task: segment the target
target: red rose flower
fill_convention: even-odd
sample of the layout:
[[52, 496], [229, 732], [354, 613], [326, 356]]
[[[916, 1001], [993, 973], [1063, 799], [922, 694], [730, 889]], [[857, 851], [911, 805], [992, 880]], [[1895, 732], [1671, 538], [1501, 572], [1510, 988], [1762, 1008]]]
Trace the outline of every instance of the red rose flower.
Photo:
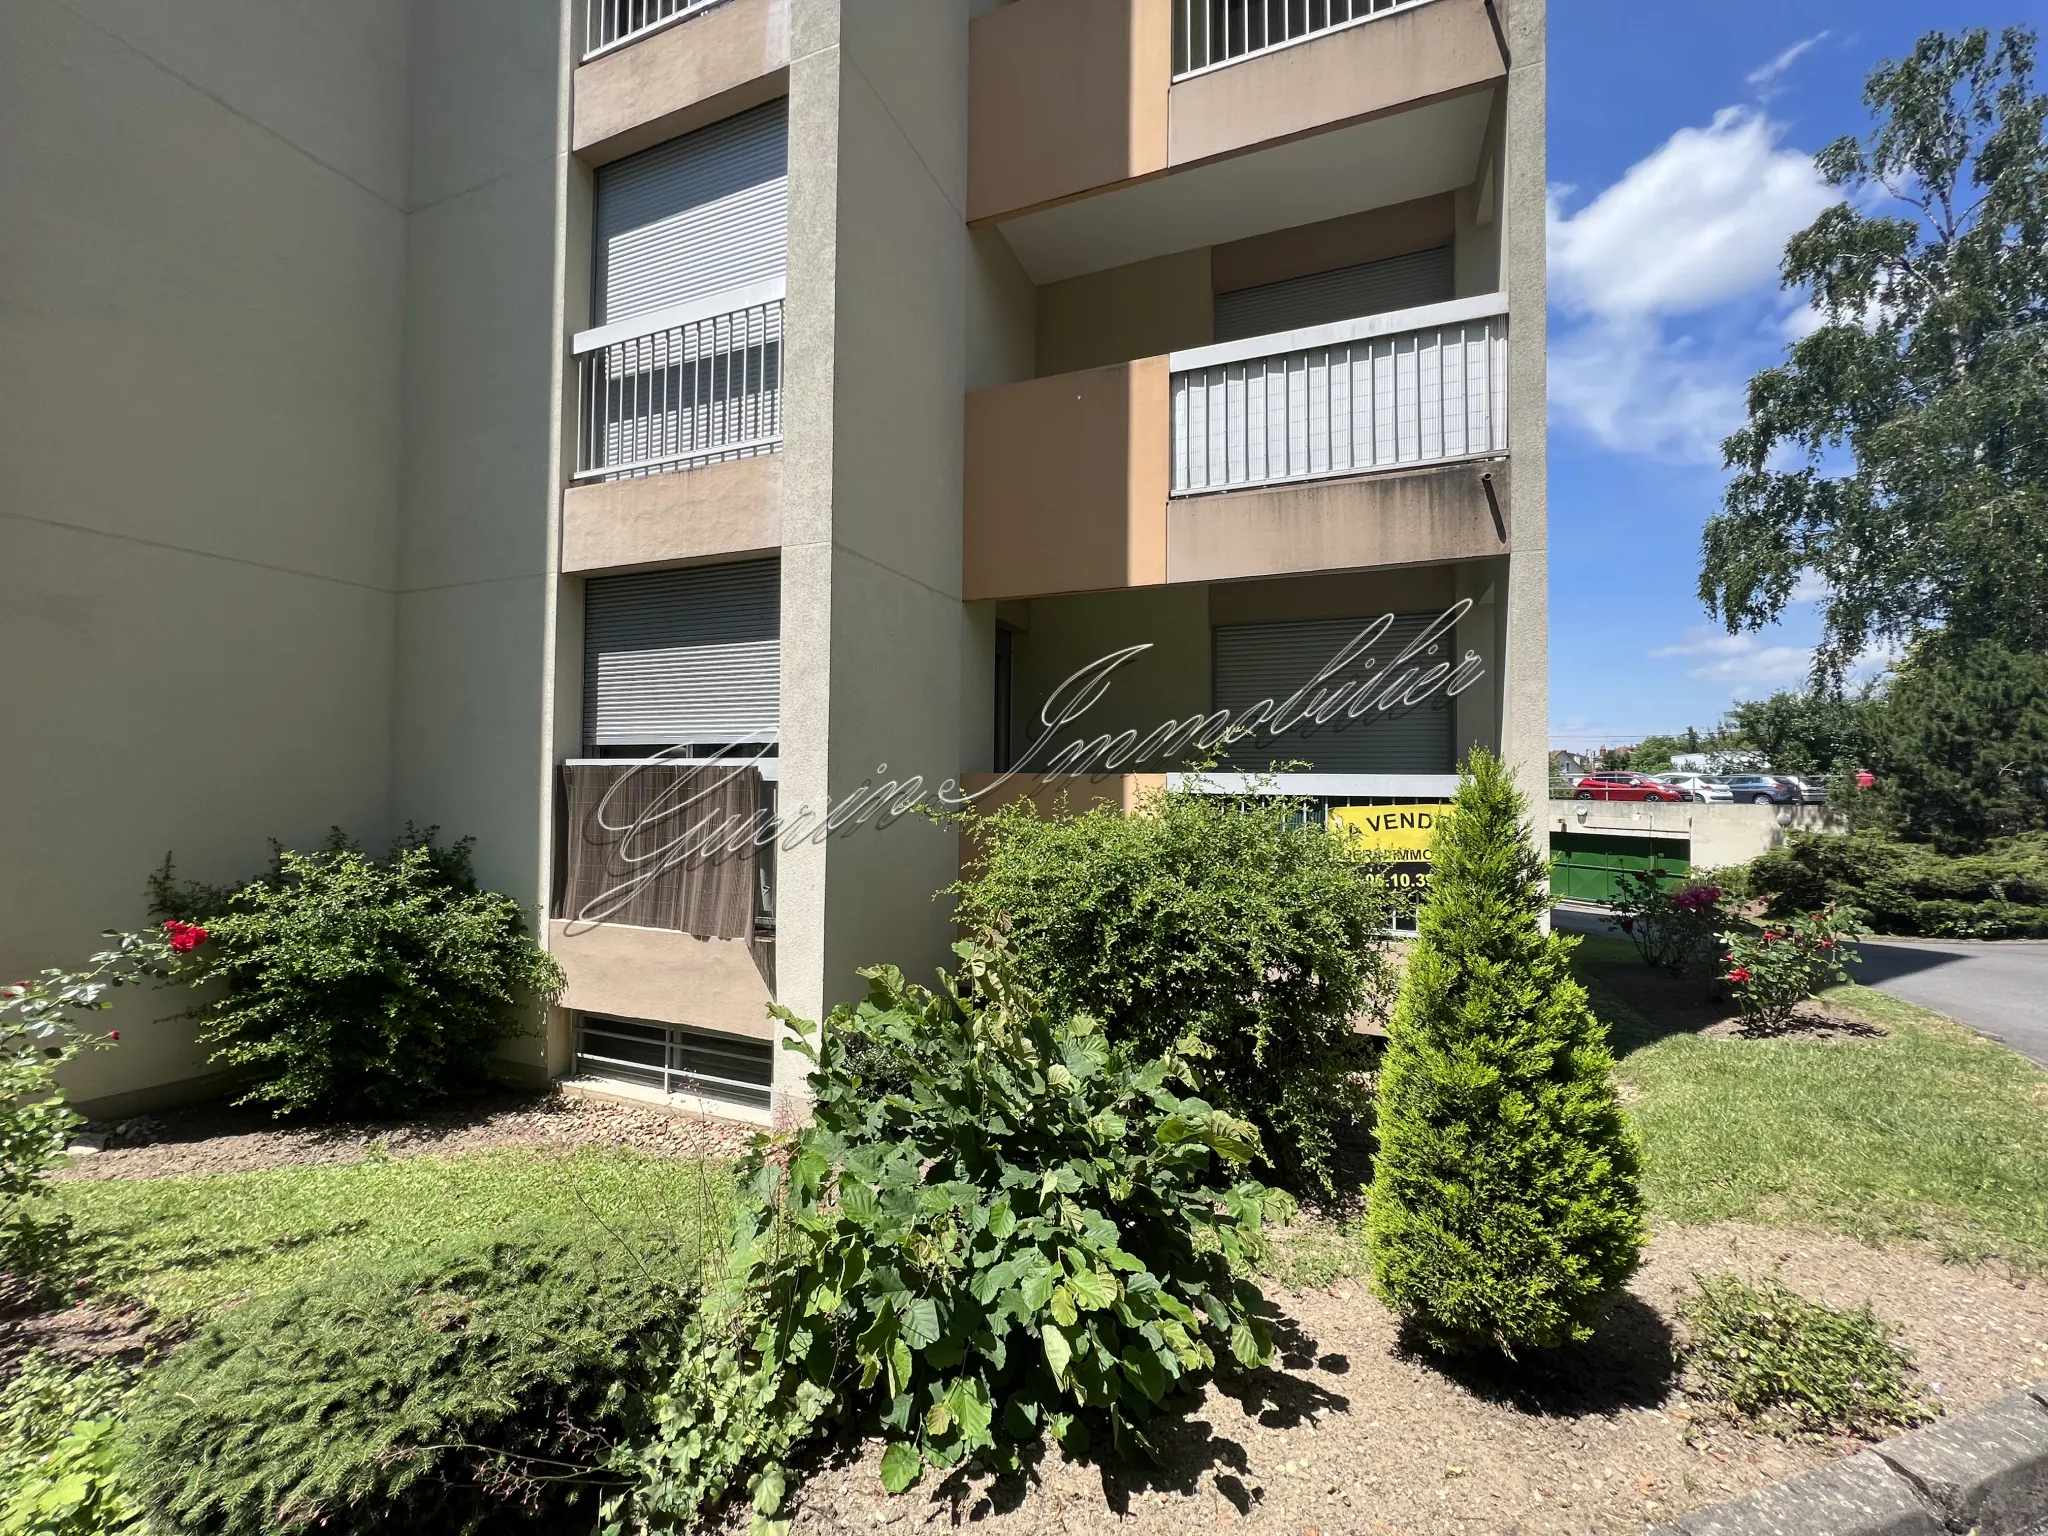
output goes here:
[[112, 1041], [117, 1041], [121, 1038], [118, 1030], [109, 1031], [107, 1038]]
[[202, 927], [186, 924], [179, 924], [170, 941], [170, 946], [175, 953], [185, 954], [196, 948], [208, 938], [208, 931]]
[[1619, 926], [1624, 933], [1632, 933], [1634, 925], [1634, 919], [1630, 917], [1624, 917], [1619, 920]]
[[1762, 934], [1762, 941], [1768, 943], [1778, 941], [1781, 936], [1775, 932], [1767, 931]]
[[1747, 983], [1751, 978], [1751, 974], [1746, 968], [1738, 967], [1727, 974], [1727, 980], [1737, 983]]

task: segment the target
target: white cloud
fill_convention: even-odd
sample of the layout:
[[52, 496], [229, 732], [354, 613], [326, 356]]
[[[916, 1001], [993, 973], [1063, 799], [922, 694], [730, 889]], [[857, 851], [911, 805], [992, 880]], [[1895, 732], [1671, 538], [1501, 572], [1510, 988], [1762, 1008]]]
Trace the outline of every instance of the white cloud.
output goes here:
[[1607, 318], [1687, 314], [1709, 309], [1774, 280], [1786, 240], [1835, 200], [1806, 153], [1779, 147], [1780, 128], [1749, 107], [1730, 107], [1718, 112], [1708, 128], [1683, 127], [1575, 214], [1565, 214], [1553, 192], [1549, 213], [1549, 249], [1554, 298], [1573, 312]]
[[1761, 90], [1771, 86], [1804, 54], [1831, 35], [1830, 30], [1824, 30], [1790, 46], [1746, 77], [1747, 83]]
[[1718, 465], [1721, 441], [1745, 420], [1746, 381], [1720, 356], [1696, 347], [1689, 338], [1668, 336], [1653, 320], [1593, 321], [1554, 339], [1549, 356], [1550, 402], [1607, 449]]
[[1550, 358], [1551, 400], [1562, 415], [1609, 449], [1718, 464], [1720, 441], [1744, 420], [1747, 376], [1772, 358], [1793, 323], [1759, 300], [1774, 287], [1785, 242], [1835, 199], [1805, 153], [1781, 145], [1782, 128], [1749, 107], [1719, 111], [1708, 126], [1682, 128], [1576, 212], [1564, 211], [1570, 188], [1551, 188], [1548, 223], [1552, 299], [1565, 318], [1553, 336]]
[[1755, 633], [1730, 635], [1703, 625], [1687, 628], [1682, 642], [1653, 649], [1646, 654], [1651, 660], [1684, 657], [1701, 658], [1698, 665], [1686, 669], [1690, 679], [1730, 688], [1736, 698], [1804, 683], [1812, 660], [1810, 649], [1775, 643]]
[[1809, 568], [1802, 571], [1788, 599], [1788, 603], [1804, 603], [1819, 602], [1830, 596], [1831, 590], [1824, 579], [1816, 572]]

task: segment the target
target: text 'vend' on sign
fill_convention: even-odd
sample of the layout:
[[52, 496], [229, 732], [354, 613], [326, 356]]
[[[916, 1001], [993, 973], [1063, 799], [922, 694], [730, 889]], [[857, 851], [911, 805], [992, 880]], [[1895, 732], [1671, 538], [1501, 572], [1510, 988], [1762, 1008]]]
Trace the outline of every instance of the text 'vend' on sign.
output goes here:
[[1419, 892], [1428, 882], [1433, 841], [1437, 826], [1454, 808], [1448, 803], [1334, 806], [1327, 811], [1331, 830], [1345, 837], [1351, 846], [1386, 866], [1388, 882], [1398, 890]]

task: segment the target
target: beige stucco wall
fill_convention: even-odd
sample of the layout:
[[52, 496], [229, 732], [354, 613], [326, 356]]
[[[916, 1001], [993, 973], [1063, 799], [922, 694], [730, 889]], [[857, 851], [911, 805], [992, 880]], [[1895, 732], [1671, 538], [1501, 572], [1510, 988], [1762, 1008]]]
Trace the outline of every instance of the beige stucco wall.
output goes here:
[[567, 985], [559, 1001], [561, 1008], [701, 1028], [765, 1039], [774, 1037], [774, 1024], [766, 1009], [773, 1000], [771, 946], [609, 923], [554, 922], [549, 922], [549, 946], [566, 973]]
[[1224, 293], [1452, 244], [1456, 232], [1455, 195], [1446, 193], [1217, 245], [1210, 254], [1214, 292]]
[[[866, 781], [921, 773], [932, 786], [958, 773], [961, 751], [961, 464], [970, 242], [965, 226], [968, 38], [966, 9], [936, 0], [870, 7], [794, 0], [791, 78], [791, 208], [783, 504], [782, 806], [820, 808]], [[889, 959], [918, 974], [943, 962], [951, 935], [947, 907], [930, 899], [958, 867], [953, 835], [915, 818], [784, 848], [778, 865], [778, 994], [798, 1014], [812, 1018], [863, 988], [855, 967]], [[779, 1113], [801, 1112], [801, 1077], [778, 1060]]]
[[1507, 96], [1501, 220], [1505, 285], [1509, 298], [1509, 419], [1515, 490], [1514, 550], [1506, 582], [1506, 644], [1502, 706], [1502, 753], [1533, 807], [1545, 797], [1548, 782], [1547, 339], [1545, 220], [1547, 187], [1545, 107], [1545, 0], [1507, 0], [1504, 19], [1513, 65]]
[[[790, 0], [729, 0], [579, 66], [574, 76], [572, 146], [590, 164], [612, 160], [665, 141], [784, 93], [790, 54]], [[572, 46], [581, 50], [583, 8], [580, 0], [571, 6]]]
[[623, 571], [776, 551], [780, 544], [780, 454], [763, 455], [671, 473], [570, 487], [563, 496], [561, 569], [566, 572]]
[[1185, 80], [1171, 86], [1167, 162], [1177, 167], [1478, 87], [1506, 73], [1483, 0], [1434, 0], [1433, 4], [1400, 11]]
[[[1486, 461], [1403, 473], [1387, 473], [1169, 501], [1166, 514], [1167, 580], [1176, 582], [1221, 580], [1357, 567], [1419, 564], [1497, 556], [1508, 549], [1513, 529], [1508, 463]], [[1480, 476], [1492, 473], [1502, 512], [1501, 528], [1492, 521]]]
[[976, 392], [966, 399], [964, 593], [969, 600], [1009, 598], [1157, 583], [1165, 579], [1168, 413], [1166, 358], [1157, 357]]
[[[0, 974], [81, 964], [105, 928], [143, 923], [142, 877], [172, 849], [185, 875], [227, 881], [261, 872], [272, 836], [303, 846], [337, 822], [375, 843], [386, 835], [400, 432], [398, 347], [406, 270], [408, 5], [374, 0], [340, 10], [308, 0], [220, 0], [207, 8], [12, 0], [0, 17], [0, 562], [8, 592], [0, 607], [0, 710], [11, 726], [0, 757]], [[166, 1021], [188, 994], [131, 991], [97, 1021], [122, 1031], [118, 1048], [81, 1059], [65, 1076], [75, 1098], [133, 1111], [203, 1083], [207, 1069], [188, 1023]]]
[[[567, 254], [568, 77], [565, 10], [548, 0], [420, 0], [410, 78], [413, 121], [408, 232], [396, 685], [390, 791], [394, 815], [474, 838], [479, 881], [518, 898], [538, 921], [547, 887], [545, 828], [551, 800], [549, 733], [554, 663], [551, 631], [566, 321], [562, 305]], [[530, 1038], [508, 1044], [504, 1054], [531, 1074], [541, 1070], [543, 1045]]]
[[1109, 691], [1083, 718], [1061, 729], [1049, 744], [1054, 752], [1073, 739], [1137, 729], [1141, 736], [1165, 721], [1209, 711], [1211, 665], [1209, 594], [1200, 586], [1154, 586], [1119, 592], [1033, 599], [1030, 605], [1030, 629], [1015, 636], [1015, 711], [1013, 734], [1017, 762], [1026, 767], [1045, 761], [1044, 755], [1026, 760], [1025, 751], [1045, 735], [1041, 714], [1049, 698], [1076, 671], [1132, 645], [1152, 647], [1115, 672]]
[[1213, 297], [1209, 250], [1205, 247], [1045, 285], [1038, 293], [1037, 375], [1044, 376], [1086, 369], [1208, 344], [1213, 338]]
[[1162, 170], [1166, 163], [1171, 0], [1018, 0], [974, 19], [971, 29], [971, 163], [967, 216], [979, 221]]

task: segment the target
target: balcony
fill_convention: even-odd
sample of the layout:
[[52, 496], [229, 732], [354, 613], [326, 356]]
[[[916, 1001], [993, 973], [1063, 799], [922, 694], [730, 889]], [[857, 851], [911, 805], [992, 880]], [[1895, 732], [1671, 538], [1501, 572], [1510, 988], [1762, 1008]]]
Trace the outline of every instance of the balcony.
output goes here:
[[584, 0], [572, 24], [582, 59], [574, 75], [572, 149], [592, 165], [612, 161], [785, 93], [790, 53], [790, 0]]
[[[1409, 180], [1388, 202], [1468, 183], [1492, 88], [1505, 78], [1508, 66], [1486, 0], [1018, 0], [976, 18], [971, 28], [969, 220], [976, 222], [1043, 217], [1074, 198], [1153, 185], [1139, 212], [1154, 215], [1158, 177], [1325, 130], [1364, 129], [1370, 120], [1400, 116], [1399, 131], [1369, 134], [1354, 159], [1369, 163], [1390, 150], [1410, 165]], [[1429, 186], [1436, 167], [1456, 163], [1464, 173]], [[1045, 237], [1070, 238], [1071, 211]], [[1311, 171], [1322, 162], [1305, 153], [1292, 171]], [[1457, 97], [1482, 98], [1454, 108]]]
[[581, 1013], [760, 1039], [772, 1038], [773, 1026], [765, 1011], [774, 994], [774, 848], [759, 849], [737, 831], [775, 808], [775, 759], [748, 764], [600, 759], [573, 761], [562, 766], [558, 808], [557, 885], [549, 942], [568, 979], [561, 1006]]
[[720, 0], [584, 0], [581, 59], [587, 61], [670, 26], [714, 5]]
[[1398, 10], [1426, 3], [1430, 0], [1174, 0], [1173, 29], [1173, 80], [1177, 83], [1183, 79], [1368, 21]]
[[1019, 598], [1147, 585], [1477, 559], [1509, 552], [1512, 503], [1508, 458], [1506, 301], [1486, 295], [981, 390], [968, 397], [964, 585], [969, 600]]
[[1505, 455], [1507, 448], [1507, 350], [1505, 297], [1493, 295], [1171, 354], [1172, 492], [1175, 497]]
[[683, 305], [581, 333], [574, 341], [578, 380], [577, 483], [618, 480], [746, 458], [776, 451], [782, 442], [782, 367], [784, 283], [779, 277], [750, 289]]

